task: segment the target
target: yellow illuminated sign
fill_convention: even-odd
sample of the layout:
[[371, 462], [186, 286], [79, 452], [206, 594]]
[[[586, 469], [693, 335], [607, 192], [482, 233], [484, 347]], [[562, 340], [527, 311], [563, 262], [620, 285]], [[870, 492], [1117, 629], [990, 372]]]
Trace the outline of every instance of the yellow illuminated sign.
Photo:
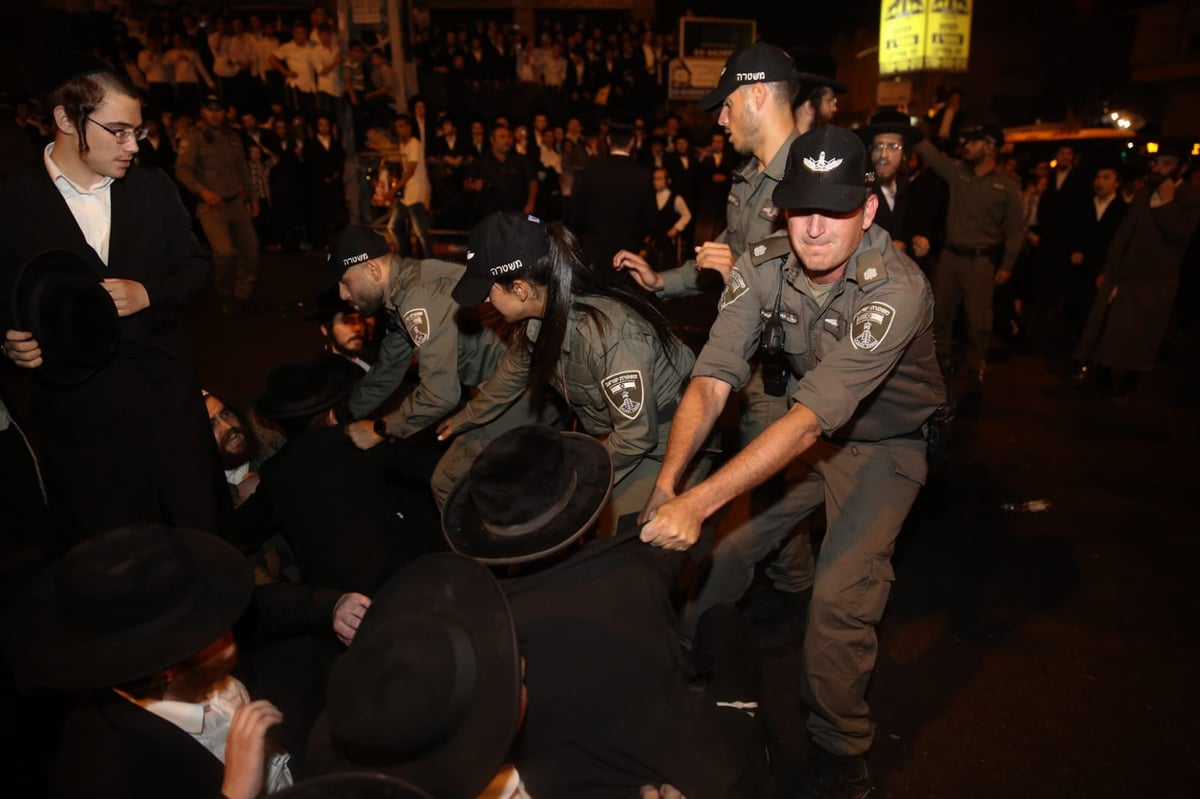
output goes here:
[[879, 70], [881, 76], [923, 70], [965, 72], [968, 66], [971, 14], [971, 0], [882, 0], [879, 49]]
[[1146, 143], [1146, 152], [1149, 154], [1156, 154], [1159, 150], [1159, 143], [1150, 141]]

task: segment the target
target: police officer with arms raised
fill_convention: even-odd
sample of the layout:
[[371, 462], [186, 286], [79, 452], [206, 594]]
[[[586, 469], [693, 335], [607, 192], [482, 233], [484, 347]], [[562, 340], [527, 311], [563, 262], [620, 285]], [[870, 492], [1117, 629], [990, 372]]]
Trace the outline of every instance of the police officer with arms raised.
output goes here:
[[[655, 492], [643, 513], [642, 540], [667, 549], [686, 549], [697, 541], [703, 521], [734, 498], [787, 468], [788, 498], [799, 519], [824, 503], [828, 527], [819, 555], [804, 644], [802, 693], [809, 707], [814, 771], [803, 797], [866, 797], [872, 787], [864, 757], [874, 739], [865, 692], [878, 650], [875, 629], [886, 604], [893, 575], [890, 559], [899, 530], [926, 476], [926, 422], [946, 396], [934, 350], [932, 292], [919, 267], [893, 247], [886, 232], [873, 225], [878, 199], [866, 189], [867, 157], [861, 140], [848, 130], [826, 126], [802, 136], [791, 145], [787, 169], [772, 198], [786, 213], [788, 229], [750, 246], [731, 272], [718, 314], [677, 411]], [[759, 343], [782, 352], [798, 383], [788, 411], [708, 479], [676, 496], [679, 477], [706, 439], [731, 393], [745, 383]], [[750, 577], [739, 552], [730, 557], [717, 544], [709, 583]], [[763, 555], [776, 542], [765, 541]]]

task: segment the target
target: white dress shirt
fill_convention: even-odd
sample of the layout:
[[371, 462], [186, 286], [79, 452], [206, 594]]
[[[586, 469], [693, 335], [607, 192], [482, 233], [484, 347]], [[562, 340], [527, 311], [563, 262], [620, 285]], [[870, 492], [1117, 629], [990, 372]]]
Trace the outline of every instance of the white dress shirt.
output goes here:
[[86, 240], [103, 262], [107, 265], [111, 230], [111, 185], [114, 178], [104, 177], [90, 187], [81, 187], [68, 178], [51, 156], [55, 143], [51, 142], [44, 150], [44, 165], [56, 188], [60, 192]]
[[[232, 719], [237, 710], [250, 701], [246, 687], [238, 680], [230, 675], [199, 704], [172, 700], [137, 700], [117, 689], [119, 695], [189, 734], [224, 765], [226, 741]], [[293, 781], [288, 764], [290, 757], [286, 752], [274, 751], [268, 746], [264, 785], [267, 793], [273, 793], [291, 785]]]

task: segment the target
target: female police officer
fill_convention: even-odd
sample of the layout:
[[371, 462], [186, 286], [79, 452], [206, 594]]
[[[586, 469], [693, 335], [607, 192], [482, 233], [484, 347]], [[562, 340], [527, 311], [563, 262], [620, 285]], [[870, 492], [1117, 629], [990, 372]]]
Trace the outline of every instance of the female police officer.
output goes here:
[[493, 375], [469, 404], [440, 427], [441, 439], [474, 428], [500, 413], [528, 389], [536, 391], [549, 384], [563, 397], [588, 433], [604, 437], [614, 465], [614, 486], [608, 530], [620, 516], [641, 510], [650, 494], [665, 451], [671, 420], [695, 356], [669, 329], [667, 321], [643, 298], [613, 283], [601, 281], [582, 261], [576, 237], [561, 224], [543, 224], [535, 217], [512, 213], [495, 213], [478, 223], [469, 240], [467, 271], [453, 291], [454, 299], [465, 307], [487, 300], [509, 323], [520, 323], [521, 346], [511, 348]]

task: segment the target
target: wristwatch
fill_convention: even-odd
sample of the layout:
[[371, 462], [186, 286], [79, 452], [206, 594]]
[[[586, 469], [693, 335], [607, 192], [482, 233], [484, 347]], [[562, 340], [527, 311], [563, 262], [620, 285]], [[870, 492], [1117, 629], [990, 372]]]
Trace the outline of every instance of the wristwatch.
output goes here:
[[373, 430], [375, 434], [383, 438], [388, 438], [389, 436], [387, 422], [385, 418], [377, 418], [373, 424]]

